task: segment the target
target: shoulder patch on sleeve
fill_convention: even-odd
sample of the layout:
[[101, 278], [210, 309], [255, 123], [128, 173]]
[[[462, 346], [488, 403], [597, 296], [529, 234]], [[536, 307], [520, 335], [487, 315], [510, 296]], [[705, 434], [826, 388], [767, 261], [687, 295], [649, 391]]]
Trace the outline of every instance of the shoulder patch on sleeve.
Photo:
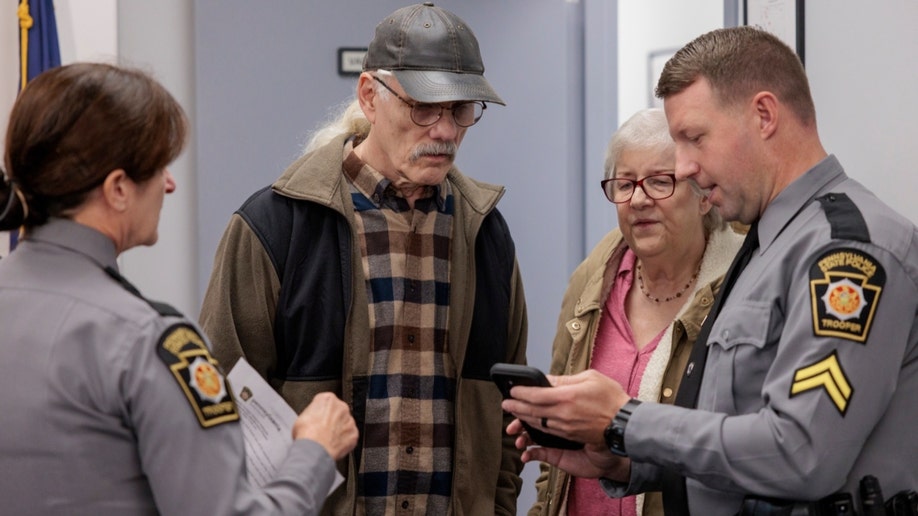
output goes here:
[[842, 416], [846, 413], [850, 400], [854, 393], [854, 389], [850, 384], [839, 362], [837, 355], [834, 351], [825, 358], [813, 364], [802, 367], [795, 371], [794, 378], [790, 393], [790, 398], [809, 391], [822, 389], [826, 392]]
[[838, 248], [826, 252], [814, 260], [809, 271], [814, 336], [818, 336], [842, 338], [861, 343], [866, 341], [881, 294], [886, 280], [885, 271], [881, 264], [869, 254], [861, 250], [850, 248]]
[[224, 423], [239, 420], [239, 415], [235, 402], [224, 378], [203, 339], [195, 328], [185, 323], [180, 323], [171, 326], [164, 332], [157, 346], [157, 354], [171, 371], [188, 400], [194, 413], [202, 427], [208, 428]]

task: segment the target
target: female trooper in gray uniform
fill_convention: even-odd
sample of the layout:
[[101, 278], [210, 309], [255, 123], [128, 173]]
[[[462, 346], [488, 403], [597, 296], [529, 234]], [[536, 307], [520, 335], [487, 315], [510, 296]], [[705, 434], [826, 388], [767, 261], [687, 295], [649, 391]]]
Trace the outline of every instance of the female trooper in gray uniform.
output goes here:
[[243, 438], [235, 402], [205, 340], [195, 325], [169, 306], [145, 300], [118, 272], [116, 257], [129, 247], [154, 244], [164, 195], [176, 189], [174, 179], [165, 167], [179, 155], [186, 137], [186, 118], [180, 106], [163, 87], [143, 73], [103, 64], [76, 64], [53, 69], [34, 79], [21, 93], [11, 113], [6, 144], [6, 175], [0, 187], [0, 229], [25, 228], [20, 246], [0, 262], [0, 509], [3, 514], [151, 514], [186, 515], [317, 514], [333, 481], [335, 463], [356, 445], [357, 429], [346, 405], [331, 394], [320, 396], [296, 418], [290, 452], [273, 479], [260, 489], [247, 482]]

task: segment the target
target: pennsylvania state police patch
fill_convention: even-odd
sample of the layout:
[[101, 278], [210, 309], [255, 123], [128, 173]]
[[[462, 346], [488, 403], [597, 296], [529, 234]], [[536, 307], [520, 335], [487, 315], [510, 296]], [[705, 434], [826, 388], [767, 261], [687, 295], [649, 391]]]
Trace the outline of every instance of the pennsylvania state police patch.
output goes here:
[[866, 341], [881, 294], [886, 281], [885, 271], [881, 264], [869, 254], [857, 249], [849, 248], [839, 248], [826, 252], [816, 259], [809, 271], [814, 332], [815, 336], [837, 337], [862, 343]]
[[219, 370], [216, 361], [211, 355], [200, 334], [191, 325], [180, 323], [169, 327], [164, 333], [157, 346], [157, 353], [173, 374], [189, 402], [201, 426], [207, 428], [239, 419], [239, 413], [225, 379]]

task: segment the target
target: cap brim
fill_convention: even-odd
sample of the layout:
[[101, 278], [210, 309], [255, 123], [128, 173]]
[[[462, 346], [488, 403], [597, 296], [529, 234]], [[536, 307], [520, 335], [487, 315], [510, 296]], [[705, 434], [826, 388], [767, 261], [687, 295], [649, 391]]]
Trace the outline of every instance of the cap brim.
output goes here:
[[482, 101], [506, 105], [482, 75], [457, 73], [438, 71], [404, 70], [391, 70], [399, 83], [408, 95], [419, 102], [432, 103], [464, 101]]

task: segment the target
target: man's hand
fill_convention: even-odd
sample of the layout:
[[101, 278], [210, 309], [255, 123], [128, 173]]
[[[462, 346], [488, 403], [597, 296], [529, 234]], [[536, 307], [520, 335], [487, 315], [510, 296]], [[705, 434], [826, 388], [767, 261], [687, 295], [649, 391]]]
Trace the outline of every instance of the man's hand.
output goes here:
[[512, 398], [502, 401], [502, 408], [516, 417], [543, 431], [587, 444], [594, 444], [605, 448], [603, 433], [621, 407], [631, 398], [617, 382], [594, 370], [587, 370], [575, 375], [567, 376], [549, 376], [549, 381], [553, 384], [552, 388], [515, 386], [511, 392]]
[[507, 426], [507, 434], [512, 435], [518, 435], [515, 444], [518, 449], [523, 449], [522, 460], [526, 462], [534, 461], [545, 462], [558, 467], [568, 473], [578, 477], [589, 478], [605, 477], [620, 482], [628, 482], [630, 475], [630, 460], [613, 454], [608, 449], [604, 444], [586, 444], [582, 450], [565, 450], [535, 446], [526, 432], [519, 419], [515, 419]]
[[300, 413], [293, 426], [293, 439], [311, 439], [322, 445], [331, 457], [337, 461], [347, 455], [357, 445], [358, 433], [355, 421], [351, 415], [348, 405], [329, 392], [324, 392], [316, 395], [310, 404]]

